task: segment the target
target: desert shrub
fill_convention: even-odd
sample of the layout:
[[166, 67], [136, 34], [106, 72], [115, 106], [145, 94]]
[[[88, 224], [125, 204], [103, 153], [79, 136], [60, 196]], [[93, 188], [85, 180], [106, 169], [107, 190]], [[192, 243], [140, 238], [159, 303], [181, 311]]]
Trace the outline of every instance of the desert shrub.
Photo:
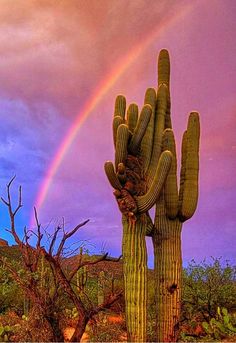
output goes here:
[[19, 313], [23, 312], [24, 302], [24, 297], [18, 286], [18, 285], [13, 279], [11, 275], [7, 269], [2, 265], [0, 267], [0, 313], [4, 313], [7, 311], [11, 310]]
[[184, 269], [183, 278], [183, 300], [182, 313], [183, 319], [192, 319], [194, 318], [201, 322], [204, 321], [210, 322], [211, 318], [216, 318], [217, 314], [217, 307], [226, 308], [230, 313], [236, 309], [236, 266], [231, 266], [226, 262], [224, 265], [220, 258], [212, 258], [211, 264], [204, 261], [200, 263], [196, 263], [195, 261], [191, 261], [186, 269]]

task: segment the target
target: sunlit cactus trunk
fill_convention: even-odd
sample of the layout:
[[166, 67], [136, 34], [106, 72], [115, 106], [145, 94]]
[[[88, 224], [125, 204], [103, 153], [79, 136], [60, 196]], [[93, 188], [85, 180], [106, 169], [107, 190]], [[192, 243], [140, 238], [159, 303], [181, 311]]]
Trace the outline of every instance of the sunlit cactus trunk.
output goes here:
[[164, 113], [157, 127], [157, 142], [161, 139], [161, 143], [158, 147], [157, 152], [168, 150], [172, 153], [172, 162], [170, 170], [165, 183], [163, 192], [160, 198], [157, 200], [154, 227], [152, 234], [153, 240], [155, 267], [156, 289], [156, 340], [159, 342], [173, 342], [177, 341], [180, 321], [182, 264], [181, 247], [181, 231], [183, 222], [191, 218], [195, 212], [198, 200], [199, 149], [200, 129], [199, 114], [196, 112], [191, 112], [188, 119], [187, 129], [184, 133], [182, 142], [180, 184], [179, 188], [177, 181], [177, 162], [175, 140], [171, 122], [170, 109], [170, 93], [169, 89], [170, 67], [169, 55], [167, 50], [161, 50], [158, 61], [158, 90], [165, 85], [167, 90], [165, 94], [166, 98]]
[[161, 212], [165, 211], [164, 206], [159, 205], [155, 220], [156, 229], [153, 234], [154, 258], [155, 279], [156, 311], [156, 338], [157, 342], [175, 342], [178, 336], [181, 301], [182, 277], [182, 265], [181, 242], [181, 234], [182, 224], [178, 219], [170, 220], [164, 215]]
[[147, 294], [147, 254], [145, 238], [146, 228], [146, 223], [145, 216], [141, 216], [134, 221], [130, 220], [123, 216], [123, 240], [122, 244], [123, 260], [124, 260], [123, 267], [125, 290], [126, 316], [126, 322], [128, 330], [128, 341], [133, 342], [146, 342], [146, 338]]

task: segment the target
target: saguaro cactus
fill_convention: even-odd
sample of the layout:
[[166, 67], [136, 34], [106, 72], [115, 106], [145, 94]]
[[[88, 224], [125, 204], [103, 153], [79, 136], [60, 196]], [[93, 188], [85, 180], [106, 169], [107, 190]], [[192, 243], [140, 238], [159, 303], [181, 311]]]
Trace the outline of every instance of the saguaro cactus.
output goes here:
[[[156, 289], [157, 331], [157, 341], [176, 341], [180, 311], [181, 281], [182, 262], [181, 257], [181, 235], [182, 223], [194, 214], [197, 204], [198, 193], [199, 147], [199, 117], [197, 112], [192, 112], [189, 117], [188, 127], [183, 137], [182, 148], [182, 161], [180, 183], [180, 188], [178, 192], [176, 171], [177, 166], [174, 135], [172, 129], [170, 110], [171, 106], [169, 85], [170, 71], [169, 55], [167, 50], [161, 50], [158, 61], [158, 87], [157, 92], [152, 88], [147, 89], [145, 96], [144, 106], [139, 116], [137, 104], [131, 104], [128, 108], [126, 116], [126, 99], [122, 96], [117, 96], [113, 124], [113, 133], [115, 149], [115, 168], [111, 162], [105, 163], [105, 171], [114, 191], [122, 215], [123, 229], [123, 248], [126, 313], [126, 318], [128, 333], [128, 340], [135, 341], [146, 341], [146, 280], [147, 276], [145, 235], [151, 235], [153, 239], [155, 262]], [[148, 210], [156, 203], [155, 221], [153, 226]]]
[[84, 289], [86, 285], [88, 277], [88, 272], [86, 266], [85, 266], [81, 268], [80, 268], [76, 274], [76, 281], [78, 292], [80, 292], [84, 291]]
[[[191, 112], [188, 121], [187, 129], [184, 133], [182, 143], [182, 152], [180, 182], [179, 192], [178, 190], [176, 169], [177, 170], [176, 152], [174, 135], [171, 128], [170, 107], [169, 84], [170, 66], [168, 50], [161, 50], [158, 62], [158, 89], [164, 85], [167, 86], [165, 115], [156, 119], [159, 121], [158, 127], [161, 127], [162, 135], [162, 150], [169, 149], [173, 155], [171, 168], [166, 181], [163, 192], [156, 204], [155, 223], [153, 233], [152, 231], [155, 259], [156, 295], [156, 337], [158, 342], [172, 342], [177, 340], [180, 313], [181, 297], [182, 263], [181, 248], [181, 232], [183, 222], [192, 217], [196, 209], [198, 197], [199, 150], [199, 141], [200, 133], [199, 116], [197, 112]], [[161, 136], [161, 132], [158, 132], [158, 140]]]
[[[123, 241], [122, 245], [126, 311], [126, 319], [128, 335], [128, 340], [133, 341], [146, 342], [146, 336], [147, 272], [147, 257], [145, 235], [152, 230], [152, 223], [147, 211], [155, 204], [161, 192], [169, 170], [171, 165], [172, 156], [170, 152], [166, 151], [161, 154], [159, 161], [151, 154], [154, 128], [154, 121], [156, 101], [156, 94], [154, 89], [148, 89], [145, 98], [145, 104], [139, 116], [138, 115], [138, 108], [136, 104], [131, 104], [128, 108], [126, 116], [126, 99], [122, 96], [116, 97], [113, 125], [113, 133], [115, 148], [115, 167], [112, 162], [105, 162], [105, 171], [110, 183], [115, 190], [114, 193], [120, 210], [122, 214], [123, 232]], [[161, 90], [157, 98], [161, 98]], [[152, 177], [148, 175], [152, 172]], [[148, 185], [147, 180], [151, 180]], [[162, 104], [161, 99], [158, 100]], [[162, 111], [161, 106], [159, 112]]]

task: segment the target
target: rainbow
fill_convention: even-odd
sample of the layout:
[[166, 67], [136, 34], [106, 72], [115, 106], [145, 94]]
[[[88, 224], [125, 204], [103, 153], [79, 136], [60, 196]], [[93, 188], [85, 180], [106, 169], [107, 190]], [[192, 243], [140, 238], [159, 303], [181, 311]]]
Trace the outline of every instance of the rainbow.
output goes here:
[[[35, 206], [39, 212], [47, 196], [53, 179], [59, 167], [83, 124], [92, 112], [111, 88], [130, 66], [147, 48], [158, 36], [160, 36], [165, 29], [169, 28], [186, 15], [193, 6], [188, 5], [175, 15], [167, 19], [164, 23], [160, 23], [158, 28], [154, 29], [152, 33], [137, 45], [118, 63], [117, 63], [112, 71], [98, 86], [91, 97], [87, 101], [83, 108], [77, 115], [75, 120], [66, 134], [58, 149], [54, 158], [47, 171], [36, 198]], [[30, 225], [32, 228], [34, 222], [34, 218], [32, 215]]]

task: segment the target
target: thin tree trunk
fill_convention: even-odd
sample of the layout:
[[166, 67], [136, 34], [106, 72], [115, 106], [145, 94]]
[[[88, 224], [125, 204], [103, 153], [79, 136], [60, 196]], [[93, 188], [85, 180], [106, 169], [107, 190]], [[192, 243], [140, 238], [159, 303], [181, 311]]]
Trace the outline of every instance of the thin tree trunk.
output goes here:
[[75, 330], [70, 340], [70, 342], [80, 342], [83, 335], [86, 329], [86, 326], [89, 320], [90, 319], [86, 316], [83, 316], [78, 319], [77, 324], [75, 328]]
[[182, 224], [178, 219], [172, 220], [168, 219], [165, 215], [157, 215], [155, 221], [155, 226], [156, 228], [153, 236], [155, 275], [156, 281], [155, 285], [156, 301], [156, 336], [157, 342], [175, 342], [177, 339], [179, 327], [181, 301], [182, 279], [182, 265], [181, 242], [181, 232]]
[[53, 332], [53, 341], [56, 342], [63, 342], [64, 340], [64, 338], [62, 330], [60, 328], [59, 324], [59, 320], [52, 315], [50, 316], [45, 316], [47, 320], [50, 324]]
[[147, 295], [147, 256], [145, 236], [146, 228], [146, 216], [140, 216], [134, 221], [123, 216], [123, 242], [122, 246], [123, 254], [123, 268], [124, 274], [125, 294], [126, 318], [128, 341], [133, 342], [146, 342], [146, 317]]

